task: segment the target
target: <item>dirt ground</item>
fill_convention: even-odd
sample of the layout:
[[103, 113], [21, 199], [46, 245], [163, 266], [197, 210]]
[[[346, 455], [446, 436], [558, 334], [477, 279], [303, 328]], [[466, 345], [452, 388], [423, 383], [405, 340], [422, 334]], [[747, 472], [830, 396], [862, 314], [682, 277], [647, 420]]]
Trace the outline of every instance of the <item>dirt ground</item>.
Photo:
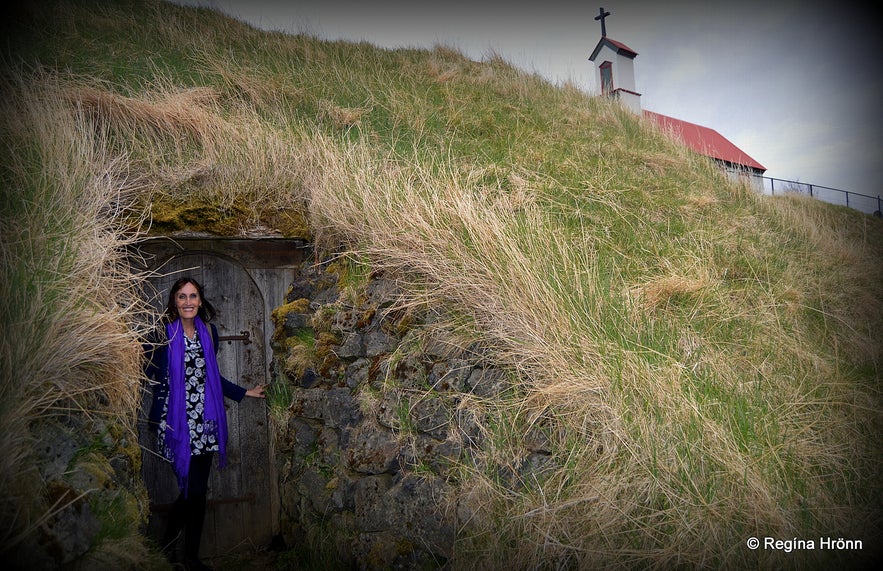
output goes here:
[[287, 558], [278, 551], [257, 551], [207, 559], [202, 562], [211, 567], [216, 571], [246, 571], [250, 570], [259, 571], [269, 570], [278, 571], [297, 570], [293, 558]]

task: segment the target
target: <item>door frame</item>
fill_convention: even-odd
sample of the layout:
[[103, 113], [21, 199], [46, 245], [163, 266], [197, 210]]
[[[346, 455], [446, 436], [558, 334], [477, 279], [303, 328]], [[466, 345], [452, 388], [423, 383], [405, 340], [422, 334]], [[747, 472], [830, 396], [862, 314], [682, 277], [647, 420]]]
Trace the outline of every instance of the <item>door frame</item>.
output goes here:
[[[189, 236], [185, 237], [160, 236], [146, 239], [133, 246], [133, 266], [149, 274], [155, 272], [160, 276], [163, 272], [162, 268], [178, 257], [194, 255], [214, 256], [233, 264], [243, 271], [261, 296], [264, 313], [261, 319], [264, 352], [263, 359], [264, 368], [263, 373], [264, 382], [270, 382], [273, 355], [270, 335], [273, 330], [269, 324], [273, 309], [285, 302], [285, 295], [294, 278], [297, 269], [309, 254], [310, 245], [305, 240], [277, 238], [225, 238]], [[275, 446], [268, 417], [267, 422], [269, 486], [270, 490], [270, 523], [272, 536], [278, 535], [280, 527], [280, 498]], [[153, 295], [159, 295], [162, 302], [162, 292], [154, 292]], [[146, 450], [145, 454], [155, 452]]]

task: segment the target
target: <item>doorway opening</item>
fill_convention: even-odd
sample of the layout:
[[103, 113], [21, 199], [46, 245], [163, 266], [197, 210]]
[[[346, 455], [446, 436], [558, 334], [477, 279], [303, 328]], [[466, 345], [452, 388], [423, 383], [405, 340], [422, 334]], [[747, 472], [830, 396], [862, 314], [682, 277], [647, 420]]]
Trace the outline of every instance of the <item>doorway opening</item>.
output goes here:
[[[217, 316], [212, 320], [219, 332], [218, 364], [221, 374], [229, 380], [246, 388], [269, 383], [272, 359], [270, 314], [275, 307], [282, 304], [307, 246], [302, 240], [272, 239], [161, 238], [149, 240], [139, 246], [140, 257], [145, 260], [152, 275], [149, 280], [155, 293], [150, 301], [159, 312], [163, 311], [170, 287], [179, 277], [192, 276], [204, 286], [206, 296], [216, 308]], [[269, 545], [279, 529], [279, 496], [272, 440], [266, 403], [263, 399], [246, 398], [239, 404], [225, 399], [228, 425], [227, 466], [222, 470], [212, 469], [200, 556], [211, 558]], [[147, 535], [158, 540], [162, 537], [170, 510], [180, 491], [170, 464], [156, 452], [155, 434], [148, 429], [147, 420], [153, 391], [148, 387], [144, 392], [138, 426], [142, 455], [142, 476], [151, 502]]]

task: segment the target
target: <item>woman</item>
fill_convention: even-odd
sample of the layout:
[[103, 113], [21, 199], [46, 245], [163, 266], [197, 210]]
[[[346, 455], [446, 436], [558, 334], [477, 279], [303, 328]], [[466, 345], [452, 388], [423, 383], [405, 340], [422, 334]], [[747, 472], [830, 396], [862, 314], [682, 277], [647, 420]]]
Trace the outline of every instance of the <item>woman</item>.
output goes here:
[[156, 430], [159, 452], [172, 463], [181, 492], [173, 507], [163, 544], [170, 554], [175, 554], [174, 543], [183, 527], [185, 533], [184, 550], [187, 569], [208, 569], [198, 558], [205, 512], [208, 481], [213, 456], [217, 452], [219, 468], [223, 468], [226, 460], [227, 427], [223, 396], [239, 402], [245, 397], [264, 398], [265, 384], [246, 390], [221, 376], [217, 366], [218, 335], [216, 326], [209, 323], [215, 314], [214, 308], [205, 297], [202, 286], [193, 278], [185, 277], [176, 281], [170, 290], [166, 312], [165, 332], [167, 343], [151, 345], [148, 349], [147, 376], [155, 381], [153, 402], [149, 418], [150, 426]]

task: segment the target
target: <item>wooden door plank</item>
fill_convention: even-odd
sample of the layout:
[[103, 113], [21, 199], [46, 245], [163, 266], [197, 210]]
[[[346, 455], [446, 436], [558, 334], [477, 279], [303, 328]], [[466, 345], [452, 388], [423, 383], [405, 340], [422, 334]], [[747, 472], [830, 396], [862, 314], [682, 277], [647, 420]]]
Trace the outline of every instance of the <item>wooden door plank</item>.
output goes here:
[[[212, 473], [211, 482], [212, 498], [220, 501], [212, 504], [210, 510], [214, 524], [214, 539], [210, 556], [224, 554], [229, 547], [236, 544], [241, 534], [242, 522], [242, 509], [240, 505], [223, 500], [239, 497], [239, 468], [240, 460], [238, 420], [238, 405], [226, 399], [224, 403], [227, 414], [228, 438], [226, 450], [226, 467], [222, 470], [216, 470]], [[237, 287], [236, 268], [232, 263], [216, 256], [206, 256], [204, 267], [207, 278], [211, 280], [212, 294], [212, 301], [218, 313], [215, 322], [220, 335], [228, 335], [236, 327], [238, 320], [238, 306], [232, 301]], [[236, 352], [227, 350], [223, 345], [219, 345], [218, 364], [222, 375], [232, 382], [238, 383], [239, 369]]]
[[[273, 478], [266, 401], [248, 398], [239, 404], [225, 400], [228, 419], [228, 464], [224, 471], [212, 470], [201, 554], [205, 558], [227, 553], [243, 545], [267, 545], [278, 525], [278, 515], [272, 506], [278, 506], [278, 491]], [[219, 312], [215, 322], [220, 335], [239, 335], [241, 331], [249, 331], [252, 343], [246, 346], [241, 341], [221, 342], [219, 349], [219, 367], [222, 374], [231, 381], [247, 388], [267, 382], [267, 321], [269, 312], [262, 287], [273, 283], [273, 299], [281, 301], [290, 280], [283, 274], [284, 284], [276, 284], [266, 275], [260, 276], [258, 285], [241, 265], [213, 252], [183, 252], [174, 256], [159, 270], [164, 274], [151, 280], [157, 291], [153, 302], [158, 311], [164, 310], [170, 286], [183, 275], [192, 276], [205, 286], [207, 296]], [[152, 501], [170, 503], [177, 497], [178, 490], [170, 464], [157, 457], [145, 452], [142, 472]], [[161, 536], [165, 523], [164, 512], [156, 512], [150, 520], [161, 528], [153, 531]], [[143, 412], [145, 418], [149, 408], [150, 390], [145, 393]], [[150, 441], [145, 433], [143, 442]]]
[[[250, 435], [242, 449], [243, 479], [244, 491], [254, 495], [254, 500], [244, 514], [245, 518], [244, 522], [251, 541], [258, 545], [268, 543], [272, 536], [272, 518], [268, 517], [271, 510], [270, 505], [269, 440], [267, 409], [265, 400], [250, 399], [241, 407], [242, 412], [240, 420], [242, 433]], [[266, 382], [266, 373], [265, 346], [266, 340], [264, 315], [265, 305], [262, 294], [249, 278], [249, 283], [243, 283], [242, 290], [249, 293], [242, 300], [244, 310], [242, 314], [248, 318], [247, 328], [254, 331], [255, 342], [243, 348], [244, 358], [242, 362], [248, 371], [244, 375], [248, 380], [246, 385], [251, 386]]]

